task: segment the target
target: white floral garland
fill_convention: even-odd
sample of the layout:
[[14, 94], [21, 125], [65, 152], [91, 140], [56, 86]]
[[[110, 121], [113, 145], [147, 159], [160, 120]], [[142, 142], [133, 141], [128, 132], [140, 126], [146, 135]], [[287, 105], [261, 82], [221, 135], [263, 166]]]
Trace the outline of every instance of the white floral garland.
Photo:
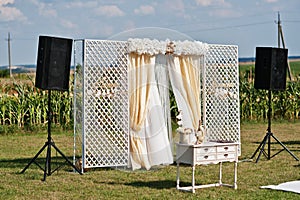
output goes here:
[[[165, 54], [167, 49], [167, 45], [172, 41], [169, 40], [163, 41], [153, 40], [146, 38], [142, 39], [136, 38], [131, 38], [129, 39], [128, 40], [128, 52], [130, 53], [134, 52], [140, 54], [148, 54], [152, 55], [161, 54]], [[174, 49], [173, 55], [205, 55], [207, 52], [209, 47], [207, 43], [203, 43], [199, 41], [190, 41], [184, 40], [186, 41], [173, 41]]]
[[207, 43], [203, 43], [199, 41], [189, 41], [185, 40], [187, 41], [175, 41], [175, 49], [174, 54], [177, 55], [205, 55], [208, 51], [209, 46]]

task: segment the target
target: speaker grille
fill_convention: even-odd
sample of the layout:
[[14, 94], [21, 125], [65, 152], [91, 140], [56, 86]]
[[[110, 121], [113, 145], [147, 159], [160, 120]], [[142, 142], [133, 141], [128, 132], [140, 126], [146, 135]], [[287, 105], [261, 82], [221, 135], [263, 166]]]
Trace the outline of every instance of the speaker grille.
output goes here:
[[286, 49], [267, 47], [257, 47], [256, 50], [255, 73], [255, 81], [254, 86], [256, 89], [277, 90], [285, 90], [286, 86], [286, 80], [287, 60], [288, 50]]
[[286, 88], [286, 74], [288, 65], [287, 62], [287, 49], [281, 49], [279, 50], [273, 50], [272, 53], [272, 61], [271, 80], [271, 89], [274, 90], [285, 90]]
[[72, 43], [72, 39], [52, 37], [46, 36], [40, 36], [39, 39], [38, 55], [37, 64], [36, 83], [36, 87], [43, 89], [58, 90], [68, 90], [69, 86], [70, 65], [71, 59]]

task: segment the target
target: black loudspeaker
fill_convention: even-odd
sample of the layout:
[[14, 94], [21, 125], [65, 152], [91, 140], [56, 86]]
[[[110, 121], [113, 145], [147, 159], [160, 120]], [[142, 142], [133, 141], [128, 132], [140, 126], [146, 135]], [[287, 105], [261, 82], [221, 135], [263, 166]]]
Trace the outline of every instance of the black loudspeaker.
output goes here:
[[35, 86], [41, 89], [50, 90], [68, 90], [69, 86], [70, 66], [71, 60], [71, 56], [73, 40], [72, 39], [44, 36], [39, 36], [38, 52], [37, 61], [36, 77]]
[[267, 47], [256, 47], [255, 73], [255, 79], [254, 86], [256, 89], [277, 90], [286, 90], [286, 73], [288, 65], [287, 61], [288, 53], [288, 49], [277, 48]]

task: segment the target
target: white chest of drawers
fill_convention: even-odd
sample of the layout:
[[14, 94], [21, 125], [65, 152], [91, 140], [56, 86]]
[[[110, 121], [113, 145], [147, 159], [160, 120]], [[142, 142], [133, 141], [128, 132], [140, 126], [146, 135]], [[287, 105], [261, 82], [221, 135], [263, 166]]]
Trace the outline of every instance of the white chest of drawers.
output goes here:
[[[220, 186], [228, 186], [237, 189], [237, 174], [238, 152], [238, 143], [225, 143], [209, 142], [198, 145], [183, 144], [177, 143], [176, 146], [177, 177], [177, 189], [180, 190], [195, 192], [195, 189], [202, 188]], [[220, 165], [219, 170], [219, 182], [211, 184], [203, 185], [195, 185], [195, 165], [219, 164]], [[180, 184], [180, 163], [188, 164], [192, 165], [192, 186], [181, 187]], [[222, 183], [222, 162], [234, 162], [234, 183], [231, 185]]]

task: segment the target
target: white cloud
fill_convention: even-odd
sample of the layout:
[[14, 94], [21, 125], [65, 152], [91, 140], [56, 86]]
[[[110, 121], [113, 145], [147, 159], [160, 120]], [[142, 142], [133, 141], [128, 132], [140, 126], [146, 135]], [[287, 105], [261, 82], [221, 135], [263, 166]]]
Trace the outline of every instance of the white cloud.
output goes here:
[[227, 9], [218, 9], [216, 10], [210, 11], [209, 14], [211, 16], [228, 17], [239, 17], [242, 15], [238, 12], [233, 10]]
[[235, 10], [231, 9], [232, 5], [228, 2], [225, 0], [195, 0], [196, 4], [204, 7], [213, 6], [217, 9], [215, 9], [209, 10], [208, 13], [210, 16], [229, 17], [236, 17], [240, 16], [240, 13]]
[[16, 20], [19, 21], [26, 21], [27, 19], [22, 12], [18, 9], [11, 6], [14, 4], [14, 0], [0, 0], [0, 21], [12, 21]]
[[102, 25], [100, 30], [99, 27], [95, 26], [92, 28], [90, 28], [89, 33], [91, 35], [93, 35], [93, 37], [107, 37], [113, 34], [115, 30], [113, 26], [111, 25]]
[[168, 0], [167, 2], [166, 0], [166, 4], [165, 7], [174, 11], [176, 11], [183, 12], [184, 14], [185, 9], [184, 2], [181, 0]]
[[77, 25], [68, 20], [62, 19], [61, 18], [60, 23], [64, 28], [70, 28], [68, 29], [77, 28]]
[[213, 0], [195, 0], [197, 5], [206, 6], [207, 6], [211, 5]]
[[125, 14], [122, 10], [115, 5], [104, 5], [106, 6], [101, 6], [95, 9], [96, 14], [98, 15], [110, 17], [117, 17], [124, 16]]
[[265, 0], [265, 2], [270, 3], [274, 3], [278, 1], [279, 0]]
[[132, 21], [127, 21], [126, 23], [125, 21], [124, 29], [126, 30], [130, 30], [136, 28], [135, 23]]
[[134, 8], [134, 13], [140, 15], [147, 15], [154, 14], [155, 12], [155, 10], [153, 6], [149, 5], [141, 5], [139, 8], [135, 9]]
[[195, 0], [196, 4], [202, 6], [208, 6], [215, 5], [224, 6], [228, 6], [231, 5], [227, 2], [225, 2], [225, 0]]
[[32, 3], [38, 7], [38, 9], [39, 15], [47, 17], [57, 17], [57, 12], [56, 10], [52, 8], [52, 4], [48, 3], [50, 4], [42, 3], [44, 2], [40, 2], [37, 0], [32, 0]]
[[97, 1], [88, 1], [80, 2], [82, 1], [78, 1], [74, 2], [71, 2], [66, 5], [66, 8], [93, 8], [97, 6]]
[[3, 6], [4, 4], [4, 6], [8, 4], [13, 4], [14, 2], [14, 0], [0, 0], [0, 6]]

